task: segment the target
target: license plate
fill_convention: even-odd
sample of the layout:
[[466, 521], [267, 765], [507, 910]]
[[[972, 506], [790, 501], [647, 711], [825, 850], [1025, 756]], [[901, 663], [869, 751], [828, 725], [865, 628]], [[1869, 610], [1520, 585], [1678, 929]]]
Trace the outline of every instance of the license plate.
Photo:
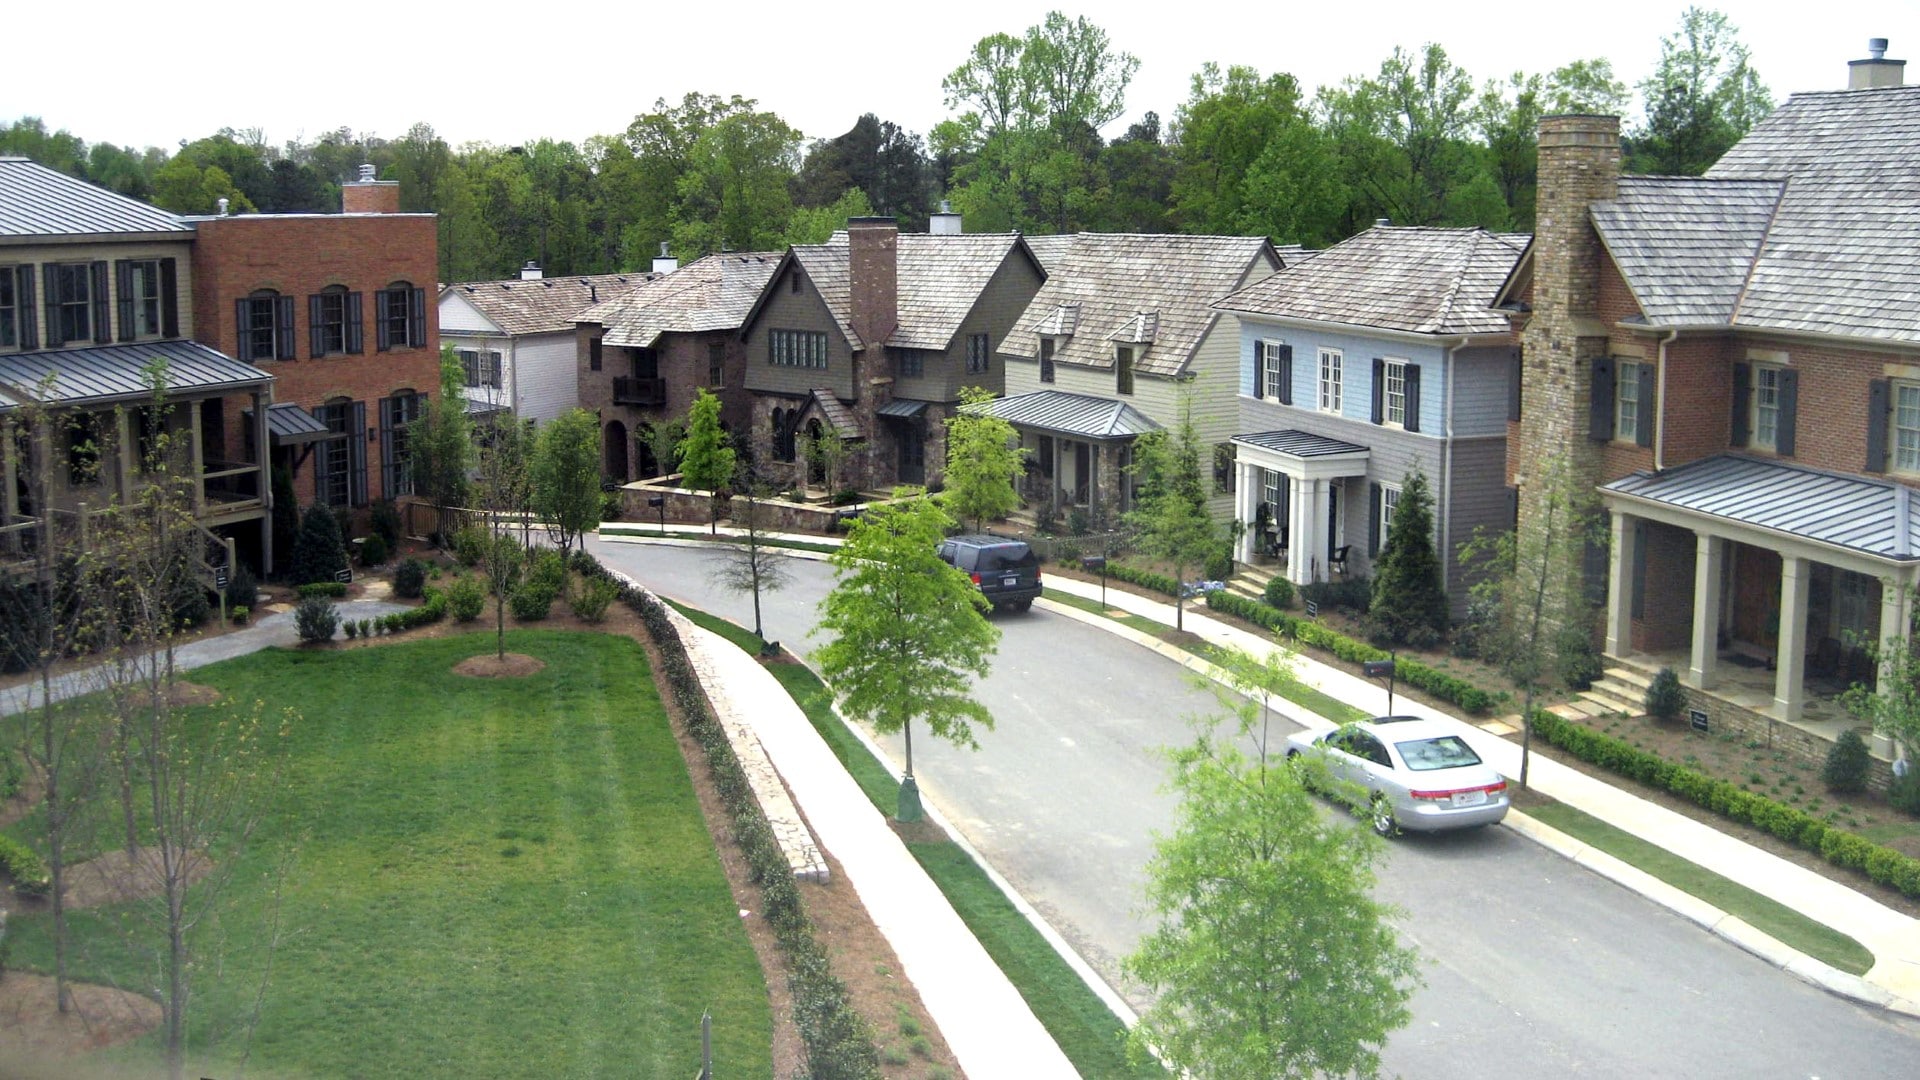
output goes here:
[[1451, 795], [1452, 805], [1457, 807], [1479, 805], [1484, 804], [1487, 800], [1487, 793], [1482, 790], [1456, 792]]
[[1003, 586], [1008, 587], [1016, 587], [1018, 583], [1018, 577], [1003, 577]]

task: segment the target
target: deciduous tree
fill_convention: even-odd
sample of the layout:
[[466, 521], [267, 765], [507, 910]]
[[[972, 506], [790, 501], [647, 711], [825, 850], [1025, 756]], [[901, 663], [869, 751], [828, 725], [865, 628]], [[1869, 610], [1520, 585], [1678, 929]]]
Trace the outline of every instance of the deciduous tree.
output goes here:
[[789, 582], [788, 555], [766, 544], [764, 536], [769, 516], [765, 502], [771, 493], [766, 484], [743, 471], [736, 484], [742, 504], [735, 516], [734, 525], [741, 530], [740, 542], [725, 546], [711, 575], [720, 585], [733, 591], [750, 593], [752, 597], [755, 635], [764, 638], [761, 605], [762, 592], [779, 591]]
[[1770, 93], [1750, 65], [1748, 49], [1738, 40], [1738, 31], [1722, 12], [1690, 6], [1682, 14], [1679, 30], [1661, 39], [1661, 55], [1654, 74], [1640, 84], [1645, 110], [1645, 124], [1629, 141], [1630, 163], [1634, 171], [1668, 175], [1700, 175], [1773, 108]]
[[947, 462], [945, 470], [944, 501], [950, 513], [963, 520], [972, 518], [976, 531], [983, 530], [986, 520], [1003, 518], [1020, 505], [1015, 483], [1022, 470], [1023, 455], [1014, 426], [986, 410], [993, 397], [992, 392], [970, 387], [961, 389], [961, 408], [947, 420]]
[[736, 454], [720, 421], [720, 400], [707, 389], [701, 387], [689, 411], [686, 436], [679, 445], [679, 452], [682, 483], [689, 488], [710, 491], [710, 532], [716, 533], [722, 491], [733, 479], [736, 469]]
[[1182, 401], [1180, 423], [1171, 431], [1154, 431], [1137, 439], [1131, 473], [1139, 492], [1134, 508], [1126, 515], [1126, 523], [1134, 532], [1134, 545], [1142, 554], [1171, 563], [1178, 586], [1176, 593], [1176, 629], [1184, 629], [1185, 571], [1202, 564], [1221, 541], [1221, 531], [1206, 510], [1207, 495], [1200, 469], [1200, 450], [1191, 417], [1191, 403]]
[[[444, 543], [446, 538], [446, 509], [459, 506], [466, 500], [475, 452], [472, 422], [466, 410], [464, 369], [451, 345], [445, 345], [441, 352], [439, 394], [422, 404], [421, 415], [410, 426], [408, 437], [411, 475], [416, 493], [436, 507], [436, 536]], [[509, 416], [501, 423], [513, 423]]]
[[539, 430], [531, 467], [533, 511], [546, 522], [550, 536], [563, 552], [599, 524], [602, 505], [600, 486], [599, 438], [598, 423], [593, 414], [581, 409], [572, 409], [546, 424]]

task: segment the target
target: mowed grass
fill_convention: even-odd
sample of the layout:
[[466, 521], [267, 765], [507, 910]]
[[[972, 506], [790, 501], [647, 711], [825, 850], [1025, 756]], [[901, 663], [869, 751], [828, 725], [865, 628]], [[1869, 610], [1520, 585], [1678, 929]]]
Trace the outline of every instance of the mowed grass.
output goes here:
[[[770, 1014], [764, 984], [639, 647], [630, 640], [603, 635], [515, 631], [506, 648], [545, 660], [546, 670], [525, 679], [471, 679], [451, 673], [454, 664], [495, 647], [490, 633], [345, 651], [270, 651], [191, 673], [239, 700], [294, 706], [302, 714], [288, 738], [287, 770], [270, 819], [232, 883], [224, 967], [200, 972], [192, 1029], [203, 1075], [234, 1071], [240, 1028], [267, 957], [271, 850], [290, 841], [300, 845], [279, 917], [282, 933], [247, 1070], [255, 1075], [514, 1076], [684, 1076], [698, 1071], [700, 1013], [711, 1009], [716, 1071], [729, 1076], [769, 1075]], [[139, 957], [121, 945], [113, 912], [83, 916], [84, 967], [129, 986], [152, 985]], [[15, 963], [47, 969], [44, 916], [16, 918]]]
[[[1050, 945], [964, 849], [951, 842], [908, 844], [912, 853], [1081, 1074], [1087, 1077], [1165, 1078], [1169, 1073], [1156, 1062], [1129, 1064], [1125, 1050], [1126, 1027]], [[879, 812], [892, 815], [900, 781], [834, 713], [831, 693], [812, 671], [801, 664], [775, 664], [769, 666]], [[741, 626], [677, 603], [673, 605], [691, 620], [751, 652], [758, 652], [765, 642]]]

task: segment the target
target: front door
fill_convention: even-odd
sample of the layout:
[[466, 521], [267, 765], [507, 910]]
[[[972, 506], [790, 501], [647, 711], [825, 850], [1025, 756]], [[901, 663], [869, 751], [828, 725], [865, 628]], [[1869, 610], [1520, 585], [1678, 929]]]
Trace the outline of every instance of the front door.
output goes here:
[[1340, 543], [1340, 515], [1339, 504], [1342, 485], [1338, 483], [1328, 483], [1328, 516], [1326, 536], [1326, 557], [1331, 567]]
[[1782, 569], [1782, 561], [1779, 553], [1738, 543], [1734, 548], [1736, 554], [1734, 603], [1732, 633], [1735, 639], [1749, 643], [1770, 653], [1775, 649], [1778, 637], [1778, 608]]
[[898, 479], [901, 484], [919, 485], [925, 483], [924, 432], [920, 423], [916, 418], [896, 425], [898, 441]]

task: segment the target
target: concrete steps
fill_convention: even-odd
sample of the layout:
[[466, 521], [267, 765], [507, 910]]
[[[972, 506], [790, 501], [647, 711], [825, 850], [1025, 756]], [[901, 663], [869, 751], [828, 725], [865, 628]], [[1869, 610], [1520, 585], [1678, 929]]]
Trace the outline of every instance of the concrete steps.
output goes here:
[[1630, 717], [1643, 715], [1645, 697], [1652, 677], [1625, 667], [1606, 668], [1604, 676], [1578, 697], [1574, 703], [1575, 708], [1591, 716], [1618, 714]]
[[1262, 600], [1268, 583], [1280, 572], [1278, 567], [1262, 567], [1236, 562], [1234, 575], [1226, 582], [1229, 593], [1255, 600]]

